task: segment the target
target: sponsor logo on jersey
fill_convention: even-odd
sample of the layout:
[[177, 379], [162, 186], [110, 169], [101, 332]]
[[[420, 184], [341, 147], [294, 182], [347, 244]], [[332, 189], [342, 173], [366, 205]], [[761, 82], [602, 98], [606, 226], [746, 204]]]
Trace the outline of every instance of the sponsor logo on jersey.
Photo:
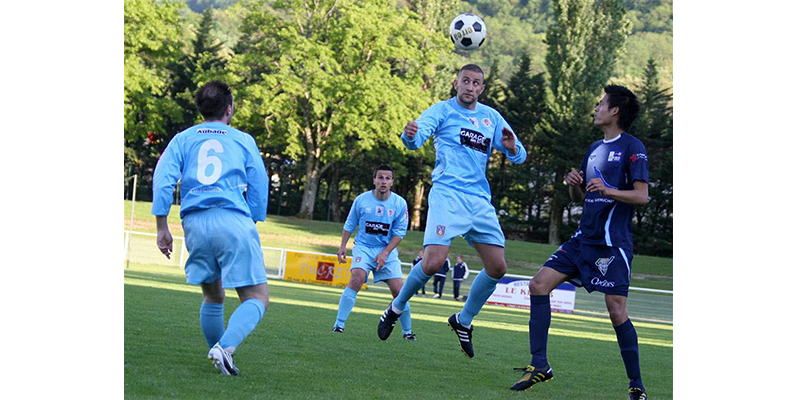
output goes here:
[[644, 153], [639, 153], [637, 154], [632, 154], [634, 155], [630, 156], [630, 160], [633, 162], [637, 162], [639, 160], [647, 160], [647, 155]]
[[608, 258], [598, 258], [595, 264], [599, 269], [602, 275], [606, 275], [606, 273], [608, 269], [608, 267], [614, 259], [616, 257], [612, 256]]
[[375, 210], [376, 215], [378, 216], [382, 216], [384, 213], [384, 207], [380, 206], [377, 206]]
[[609, 154], [607, 162], [617, 162], [621, 160], [622, 156], [622, 152], [610, 151]]
[[611, 288], [615, 286], [615, 282], [600, 279], [597, 277], [592, 277], [591, 282], [594, 286], [598, 286], [607, 288]]
[[390, 225], [386, 223], [366, 221], [365, 225], [366, 233], [376, 235], [387, 236], [390, 228]]
[[444, 235], [446, 227], [445, 225], [437, 225], [436, 228], [436, 232], [437, 236], [441, 237]]
[[482, 124], [486, 126], [486, 127], [490, 127], [491, 126], [491, 122], [489, 118], [483, 118], [482, 120]]
[[206, 128], [201, 128], [197, 130], [197, 134], [210, 134], [223, 135], [227, 135], [228, 132], [225, 130], [214, 129]]
[[487, 154], [490, 148], [491, 139], [485, 136], [480, 132], [464, 128], [461, 128], [460, 135], [460, 141], [462, 145], [468, 148], [478, 151], [482, 153]]

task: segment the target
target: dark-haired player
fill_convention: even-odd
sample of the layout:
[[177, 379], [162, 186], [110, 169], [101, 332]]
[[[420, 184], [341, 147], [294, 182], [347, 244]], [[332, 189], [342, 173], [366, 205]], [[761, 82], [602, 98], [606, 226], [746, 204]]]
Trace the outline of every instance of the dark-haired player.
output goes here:
[[529, 336], [532, 359], [528, 367], [517, 369], [523, 371], [522, 378], [510, 389], [525, 390], [539, 382], [546, 382], [554, 377], [547, 359], [546, 346], [551, 317], [549, 293], [566, 280], [583, 287], [589, 292], [596, 290], [605, 294], [605, 302], [614, 328], [630, 383], [628, 393], [629, 399], [643, 399], [647, 397], [640, 373], [637, 334], [629, 318], [626, 305], [631, 273], [632, 251], [632, 220], [634, 206], [642, 206], [648, 203], [648, 170], [647, 153], [641, 141], [626, 132], [638, 115], [640, 106], [637, 97], [624, 86], [609, 85], [604, 88], [605, 95], [595, 109], [594, 124], [602, 129], [605, 138], [590, 145], [582, 160], [580, 171], [571, 171], [566, 178], [571, 199], [578, 202], [585, 201], [578, 231], [548, 259], [540, 270], [530, 281], [530, 309]]
[[[406, 199], [391, 191], [394, 180], [394, 171], [390, 166], [382, 165], [375, 169], [373, 179], [374, 189], [363, 193], [356, 197], [343, 228], [341, 244], [337, 255], [340, 263], [346, 263], [346, 245], [354, 230], [358, 229], [352, 256], [351, 276], [348, 284], [341, 296], [336, 320], [332, 332], [343, 333], [346, 321], [355, 303], [357, 294], [372, 271], [374, 283], [385, 281], [394, 297], [400, 292], [403, 284], [403, 277], [397, 247], [406, 233], [408, 218]], [[417, 340], [411, 326], [410, 305], [406, 305], [400, 319], [403, 331], [403, 338], [407, 340]]]
[[393, 326], [412, 295], [430, 279], [446, 260], [452, 240], [458, 236], [463, 236], [467, 242], [475, 248], [484, 266], [472, 284], [469, 296], [461, 311], [450, 316], [448, 322], [456, 334], [461, 349], [469, 358], [474, 356], [471, 323], [495, 289], [497, 282], [507, 273], [504, 252], [505, 239], [494, 208], [491, 203], [491, 192], [486, 176], [486, 165], [493, 149], [503, 152], [513, 164], [523, 163], [526, 158], [526, 151], [499, 112], [478, 102], [478, 98], [485, 88], [483, 71], [478, 65], [468, 64], [461, 68], [453, 84], [457, 93], [455, 97], [435, 104], [422, 113], [418, 119], [407, 124], [401, 138], [407, 149], [418, 150], [432, 135], [436, 152], [436, 161], [432, 176], [433, 185], [428, 198], [429, 206], [424, 239], [425, 253], [421, 264], [412, 268], [402, 290], [385, 311], [378, 326], [378, 336], [383, 340], [388, 339]]
[[[162, 253], [168, 257], [172, 251], [172, 239], [167, 223], [175, 185], [180, 179], [181, 201], [180, 211], [189, 257], [185, 266], [187, 283], [202, 286], [203, 302], [200, 309], [200, 326], [210, 348], [208, 357], [223, 375], [239, 375], [231, 355], [262, 319], [268, 305], [268, 289], [260, 238], [254, 223], [265, 220], [268, 197], [268, 179], [262, 157], [252, 136], [229, 126], [234, 112], [232, 91], [224, 82], [210, 81], [196, 92], [196, 105], [206, 121], [177, 134], [170, 142], [158, 162], [153, 177], [153, 197], [152, 214], [156, 216], [157, 228], [157, 244]], [[235, 288], [242, 303], [230, 317], [226, 330], [224, 326], [224, 312], [225, 288]]]

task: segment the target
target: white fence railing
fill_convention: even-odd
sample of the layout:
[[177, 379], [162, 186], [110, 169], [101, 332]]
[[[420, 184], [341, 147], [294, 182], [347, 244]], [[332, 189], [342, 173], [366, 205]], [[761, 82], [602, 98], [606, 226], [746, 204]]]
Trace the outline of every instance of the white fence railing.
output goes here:
[[[129, 230], [124, 230], [126, 266], [131, 262], [137, 263], [180, 267], [184, 266], [188, 256], [184, 238], [179, 236], [173, 236], [173, 257], [168, 259], [160, 253], [155, 243], [156, 234]], [[630, 287], [629, 301], [627, 305], [629, 314], [639, 319], [657, 321], [672, 322], [673, 296], [673, 291], [646, 288]], [[264, 254], [264, 264], [269, 278], [283, 279], [285, 275], [286, 252], [291, 251], [330, 256], [335, 256], [335, 254], [308, 252], [307, 251], [263, 246]], [[577, 290], [576, 310], [589, 313], [606, 314], [606, 307], [603, 296], [599, 292], [587, 293], [582, 290]], [[462, 293], [468, 293], [471, 285], [480, 270], [470, 270], [469, 278], [463, 282], [460, 289]], [[506, 277], [529, 280], [532, 276], [505, 274]], [[404, 273], [408, 273], [412, 263], [402, 262]], [[451, 283], [447, 279], [448, 286], [444, 288], [444, 292], [451, 291]], [[368, 286], [380, 290], [384, 284], [377, 284]], [[431, 282], [427, 287], [432, 291]]]

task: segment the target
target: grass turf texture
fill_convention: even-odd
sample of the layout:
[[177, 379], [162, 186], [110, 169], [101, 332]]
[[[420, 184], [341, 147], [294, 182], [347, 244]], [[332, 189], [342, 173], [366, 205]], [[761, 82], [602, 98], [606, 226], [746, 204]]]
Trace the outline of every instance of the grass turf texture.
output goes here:
[[[386, 342], [377, 339], [376, 326], [380, 315], [390, 300], [390, 294], [362, 291], [343, 334], [330, 333], [342, 289], [274, 280], [270, 281], [270, 306], [262, 322], [239, 348], [235, 361], [242, 374], [238, 377], [221, 376], [206, 358], [208, 348], [200, 329], [198, 319], [201, 294], [199, 287], [185, 284], [182, 268], [133, 264], [124, 272], [125, 294], [125, 398], [369, 398], [520, 398], [551, 399], [575, 398], [608, 399], [624, 398], [628, 383], [613, 329], [607, 318], [553, 314], [548, 348], [555, 379], [522, 393], [510, 392], [509, 388], [521, 375], [511, 369], [529, 363], [528, 334], [528, 311], [486, 306], [475, 320], [475, 359], [463, 355], [445, 321], [449, 315], [460, 310], [463, 303], [414, 297], [411, 301], [414, 332], [420, 337], [418, 342], [403, 341], [399, 324]], [[642, 374], [651, 398], [672, 398], [673, 325], [640, 322], [635, 324], [639, 336]], [[227, 291], [225, 314], [226, 322], [239, 303], [235, 291]]]
[[[307, 221], [289, 217], [268, 215], [265, 222], [257, 224], [263, 246], [333, 254], [337, 253], [341, 238], [343, 224], [323, 221]], [[505, 256], [509, 274], [526, 275], [533, 276], [558, 247], [550, 245], [512, 240], [506, 241]], [[673, 259], [666, 258], [635, 255], [632, 264], [632, 286], [656, 289], [673, 290]], [[423, 243], [423, 231], [408, 231], [398, 248], [402, 262], [411, 262], [416, 256]], [[136, 202], [133, 231], [156, 233], [155, 218], [150, 214], [151, 202]], [[464, 259], [472, 270], [480, 270], [482, 266], [476, 251], [461, 238], [455, 238], [450, 249], [450, 260], [455, 263], [455, 254], [463, 254]], [[173, 206], [167, 219], [173, 236], [184, 236], [179, 216], [179, 206]], [[129, 229], [130, 223], [131, 201], [124, 201], [124, 229]], [[348, 244], [349, 256], [354, 242], [353, 237]]]

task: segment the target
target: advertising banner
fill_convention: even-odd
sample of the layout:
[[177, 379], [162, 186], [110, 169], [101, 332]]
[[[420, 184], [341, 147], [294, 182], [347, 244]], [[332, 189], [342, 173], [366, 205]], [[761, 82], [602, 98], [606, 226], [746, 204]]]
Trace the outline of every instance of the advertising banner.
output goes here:
[[[351, 257], [347, 257], [347, 264], [342, 264], [338, 263], [338, 258], [334, 255], [327, 255], [294, 251], [286, 251], [285, 268], [285, 274], [284, 279], [300, 282], [344, 287], [349, 283], [350, 275]], [[366, 286], [364, 283], [363, 287], [365, 290]]]
[[[495, 291], [487, 301], [486, 304], [529, 309], [530, 307], [530, 301], [528, 283], [529, 279], [522, 279], [503, 277], [497, 285]], [[552, 311], [563, 313], [573, 313], [575, 302], [575, 286], [567, 283], [563, 283], [553, 290], [550, 296], [550, 305]]]

